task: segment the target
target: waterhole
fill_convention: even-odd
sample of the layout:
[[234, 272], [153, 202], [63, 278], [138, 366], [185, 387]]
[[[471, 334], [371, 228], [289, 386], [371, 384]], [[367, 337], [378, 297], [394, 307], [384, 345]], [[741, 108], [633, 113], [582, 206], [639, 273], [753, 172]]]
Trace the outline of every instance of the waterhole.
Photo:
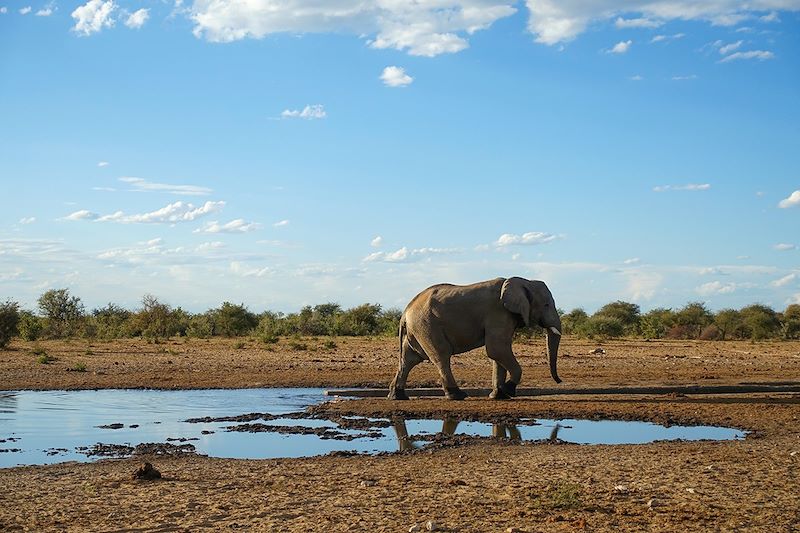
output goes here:
[[460, 436], [495, 437], [521, 441], [554, 440], [583, 444], [638, 444], [661, 440], [727, 440], [744, 438], [744, 432], [731, 428], [703, 426], [665, 426], [644, 422], [619, 421], [523, 419], [501, 424], [465, 421], [449, 418], [444, 420], [339, 418], [330, 420], [311, 417], [303, 409], [326, 400], [322, 389], [242, 389], [238, 390], [173, 390], [23, 391], [0, 391], [0, 467], [70, 461], [89, 461], [102, 457], [121, 457], [143, 453], [181, 454], [195, 453], [216, 457], [256, 459], [311, 456], [337, 452], [373, 453], [403, 451]]

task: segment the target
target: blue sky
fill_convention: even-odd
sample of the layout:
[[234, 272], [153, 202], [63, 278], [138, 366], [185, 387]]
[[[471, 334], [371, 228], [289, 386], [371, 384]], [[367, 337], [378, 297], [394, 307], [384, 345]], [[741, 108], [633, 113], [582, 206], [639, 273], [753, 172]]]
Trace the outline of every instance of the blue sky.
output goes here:
[[0, 215], [0, 298], [13, 298], [30, 309], [45, 289], [67, 287], [91, 308], [112, 301], [134, 309], [145, 292], [195, 312], [233, 300], [257, 310], [295, 311], [303, 305], [334, 301], [350, 307], [367, 301], [400, 308], [420, 289], [437, 282], [467, 283], [512, 274], [548, 282], [560, 307], [594, 309], [617, 298], [638, 303], [644, 310], [701, 300], [713, 309], [762, 302], [779, 309], [800, 299], [800, 0], [629, 2], [450, 0], [392, 1], [187, 0], [175, 2], [0, 2], [0, 175], [4, 207]]

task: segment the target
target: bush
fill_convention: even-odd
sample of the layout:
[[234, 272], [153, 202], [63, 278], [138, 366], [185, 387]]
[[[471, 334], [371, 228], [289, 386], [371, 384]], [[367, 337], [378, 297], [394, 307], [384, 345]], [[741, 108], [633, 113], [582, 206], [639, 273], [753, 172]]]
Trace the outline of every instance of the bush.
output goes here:
[[717, 312], [714, 317], [714, 324], [718, 330], [720, 340], [724, 340], [728, 337], [731, 337], [740, 332], [743, 322], [740, 312], [733, 309], [724, 309]]
[[39, 339], [44, 328], [43, 320], [29, 311], [21, 311], [18, 326], [19, 337], [27, 341], [34, 341]]
[[703, 329], [700, 335], [700, 340], [717, 340], [722, 338], [722, 334], [719, 328], [715, 324], [711, 324]]
[[160, 339], [165, 339], [180, 332], [182, 323], [180, 319], [185, 314], [180, 310], [175, 311], [167, 304], [162, 303], [153, 295], [147, 294], [142, 299], [142, 309], [133, 317], [132, 322], [134, 333], [146, 338], [157, 342]]
[[0, 305], [0, 349], [5, 348], [12, 338], [18, 334], [18, 326], [20, 318], [19, 311], [19, 306], [17, 302], [8, 300]]
[[790, 304], [782, 314], [781, 319], [782, 336], [786, 339], [795, 339], [800, 338], [800, 304]]
[[214, 329], [213, 319], [212, 319], [208, 312], [203, 314], [194, 315], [189, 319], [186, 334], [189, 337], [207, 339], [213, 335]]
[[587, 313], [581, 308], [577, 308], [561, 316], [562, 326], [562, 333], [566, 335], [573, 335], [586, 336], [586, 327], [589, 317]]
[[640, 307], [635, 304], [622, 301], [616, 301], [605, 305], [598, 310], [593, 316], [608, 318], [608, 323], [613, 322], [619, 323], [622, 327], [623, 334], [632, 336], [639, 334]]
[[775, 311], [764, 305], [758, 304], [754, 304], [741, 309], [740, 312], [744, 335], [754, 340], [763, 340], [775, 336], [780, 330], [781, 324]]
[[684, 332], [688, 338], [698, 338], [705, 327], [711, 324], [713, 320], [713, 316], [708, 310], [703, 302], [691, 302], [684, 307], [675, 314], [675, 325], [684, 327], [680, 330]]
[[594, 314], [586, 323], [585, 326], [586, 335], [590, 338], [608, 339], [623, 336], [625, 331], [625, 326], [620, 319], [607, 316]]
[[84, 307], [80, 298], [71, 296], [68, 289], [52, 289], [42, 294], [38, 300], [38, 305], [44, 319], [44, 334], [51, 338], [66, 338], [75, 336], [80, 332], [84, 324]]
[[671, 309], [663, 308], [656, 308], [641, 316], [640, 319], [640, 332], [645, 338], [658, 339], [665, 337], [674, 324], [675, 319], [674, 314]]
[[130, 336], [131, 328], [130, 320], [133, 313], [113, 303], [109, 303], [105, 307], [94, 309], [89, 318], [87, 326], [87, 333], [90, 333], [90, 337], [97, 337], [108, 340]]

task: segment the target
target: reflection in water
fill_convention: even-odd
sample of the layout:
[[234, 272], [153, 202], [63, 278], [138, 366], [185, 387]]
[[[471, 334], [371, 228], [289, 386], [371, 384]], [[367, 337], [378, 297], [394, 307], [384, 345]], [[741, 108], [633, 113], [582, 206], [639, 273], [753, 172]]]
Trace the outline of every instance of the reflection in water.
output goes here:
[[[405, 418], [401, 417], [393, 417], [392, 423], [398, 443], [399, 450], [402, 452], [412, 450], [421, 446], [416, 444], [414, 436], [409, 436]], [[493, 423], [491, 433], [492, 437], [514, 441], [521, 441], [522, 437], [521, 433], [517, 426], [513, 424], [503, 423]], [[454, 436], [461, 421], [454, 417], [446, 417], [442, 422], [442, 428], [440, 433], [446, 436]], [[556, 440], [561, 424], [556, 424], [551, 433], [549, 440]], [[468, 430], [465, 434], [469, 434]]]
[[17, 409], [17, 405], [18, 401], [16, 392], [7, 392], [3, 391], [5, 392], [0, 392], [0, 414], [13, 414]]

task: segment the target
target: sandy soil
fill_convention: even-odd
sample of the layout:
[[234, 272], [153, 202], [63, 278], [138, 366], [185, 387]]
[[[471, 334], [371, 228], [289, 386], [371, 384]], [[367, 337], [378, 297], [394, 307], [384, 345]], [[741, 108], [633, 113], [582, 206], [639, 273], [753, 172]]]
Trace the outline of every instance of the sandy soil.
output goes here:
[[[323, 457], [289, 460], [234, 460], [197, 457], [148, 458], [163, 475], [161, 480], [135, 481], [130, 478], [142, 459], [0, 469], [0, 530], [195, 531], [205, 529], [248, 529], [260, 531], [406, 531], [431, 519], [441, 531], [675, 531], [799, 531], [800, 523], [800, 394], [680, 397], [570, 396], [495, 402], [477, 397], [460, 403], [434, 399], [393, 402], [381, 399], [335, 402], [318, 409], [334, 414], [431, 417], [447, 414], [466, 419], [493, 419], [519, 416], [637, 419], [666, 423], [726, 425], [752, 431], [746, 440], [730, 442], [667, 442], [630, 446], [585, 446], [556, 443], [513, 443], [488, 439], [455, 439], [436, 449], [371, 457]], [[232, 341], [174, 341], [157, 346], [129, 340], [112, 343], [40, 343], [57, 361], [49, 365], [37, 364], [28, 344], [15, 343], [11, 352], [0, 352], [0, 388], [194, 387], [387, 385], [396, 365], [396, 347], [393, 339], [336, 339], [337, 348], [322, 348], [325, 339], [304, 339], [308, 349], [292, 349], [286, 340], [270, 351], [255, 341], [238, 350]], [[566, 386], [770, 382], [800, 381], [800, 343], [608, 342], [605, 355], [586, 355], [598, 344], [566, 339], [559, 369]], [[540, 341], [516, 346], [524, 371], [524, 386], [551, 385]], [[460, 357], [453, 371], [465, 386], [488, 386], [491, 366], [479, 352]], [[425, 363], [412, 372], [411, 385], [435, 385], [433, 366]], [[67, 371], [82, 361], [87, 372]]]

